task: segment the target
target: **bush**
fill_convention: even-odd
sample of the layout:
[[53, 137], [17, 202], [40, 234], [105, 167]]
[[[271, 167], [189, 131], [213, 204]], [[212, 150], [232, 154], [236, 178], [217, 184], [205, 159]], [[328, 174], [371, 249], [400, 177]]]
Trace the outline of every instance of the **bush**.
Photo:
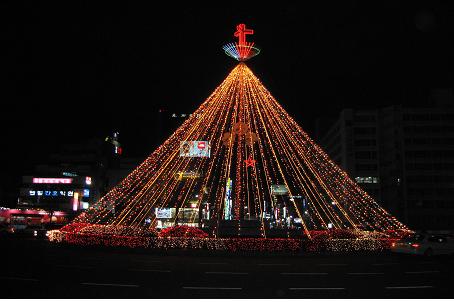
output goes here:
[[78, 223], [71, 223], [59, 229], [62, 233], [73, 234], [98, 235], [121, 236], [146, 237], [156, 237], [157, 235], [156, 231], [144, 228], [122, 225], [104, 225], [100, 224]]
[[163, 230], [159, 233], [159, 237], [170, 237], [189, 238], [207, 238], [209, 235], [205, 232], [195, 227], [183, 226], [173, 226], [175, 227], [170, 227]]
[[71, 223], [64, 226], [60, 229], [61, 232], [72, 233], [77, 233], [86, 227], [92, 225], [88, 223], [81, 223], [75, 222], [77, 223]]
[[335, 239], [355, 239], [362, 236], [363, 235], [352, 230], [344, 229], [334, 229], [329, 232], [330, 238]]
[[306, 240], [306, 250], [311, 252], [322, 251], [328, 249], [328, 242], [337, 239], [356, 239], [362, 236], [354, 230], [342, 229], [332, 229], [330, 230], [316, 230], [310, 231], [311, 236], [311, 240]]
[[155, 231], [146, 228], [136, 227], [124, 225], [107, 225], [93, 224], [86, 227], [79, 231], [79, 234], [100, 235], [118, 236], [141, 237], [156, 237], [157, 235]]

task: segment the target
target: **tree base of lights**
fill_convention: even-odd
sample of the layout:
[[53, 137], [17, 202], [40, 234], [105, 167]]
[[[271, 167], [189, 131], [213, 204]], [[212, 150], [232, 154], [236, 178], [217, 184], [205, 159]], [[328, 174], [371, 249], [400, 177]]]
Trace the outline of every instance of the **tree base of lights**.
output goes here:
[[315, 253], [326, 252], [331, 253], [354, 252], [374, 252], [383, 251], [389, 248], [393, 242], [405, 235], [401, 233], [399, 237], [377, 232], [364, 232], [353, 230], [312, 231], [312, 237], [298, 238], [209, 238], [207, 233], [195, 228], [181, 226], [168, 229], [159, 233], [151, 232], [144, 230], [125, 228], [121, 228], [121, 235], [116, 234], [118, 227], [114, 233], [111, 227], [101, 225], [79, 224], [71, 225], [58, 230], [49, 231], [49, 242], [90, 247], [139, 248], [153, 250], [197, 250], [239, 252], [266, 252]]

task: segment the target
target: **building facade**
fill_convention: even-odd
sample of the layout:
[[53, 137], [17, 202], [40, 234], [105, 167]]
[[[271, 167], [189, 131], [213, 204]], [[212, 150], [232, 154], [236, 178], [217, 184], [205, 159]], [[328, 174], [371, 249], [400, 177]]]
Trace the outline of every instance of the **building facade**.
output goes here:
[[324, 134], [318, 134], [317, 141], [326, 152], [333, 159], [376, 201], [414, 229], [454, 229], [454, 159], [454, 108], [449, 105], [445, 106], [422, 108], [405, 108], [401, 106], [394, 106], [376, 110], [362, 110], [346, 109], [341, 112], [339, 117]]
[[42, 209], [46, 211], [62, 211], [70, 217], [76, 215], [89, 207], [109, 190], [109, 169], [117, 168], [120, 158], [120, 154], [114, 152], [114, 146], [108, 142], [101, 140], [94, 139], [87, 141], [62, 145], [58, 151], [51, 154], [43, 160], [43, 164], [36, 164], [22, 179], [17, 206], [21, 208], [34, 209]]
[[20, 192], [20, 196], [18, 206], [32, 208], [37, 208], [54, 211], [77, 212], [88, 208], [99, 196], [99, 191], [93, 189], [92, 176], [77, 176], [47, 177], [23, 176], [23, 184]]

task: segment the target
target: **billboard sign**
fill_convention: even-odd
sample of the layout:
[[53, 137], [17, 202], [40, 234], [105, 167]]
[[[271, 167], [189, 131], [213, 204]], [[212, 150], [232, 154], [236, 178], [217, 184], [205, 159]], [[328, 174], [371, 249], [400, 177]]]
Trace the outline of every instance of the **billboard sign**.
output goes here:
[[172, 218], [172, 212], [175, 212], [175, 208], [155, 208], [155, 212], [156, 218], [161, 218], [167, 219]]
[[71, 184], [73, 180], [72, 178], [33, 178], [33, 183], [38, 184]]
[[180, 171], [176, 173], [175, 174], [175, 178], [176, 180], [193, 179], [198, 178], [202, 175], [199, 172], [195, 171]]
[[70, 190], [69, 191], [63, 190], [29, 190], [28, 193], [29, 196], [36, 196], [55, 197], [59, 197], [64, 196], [73, 197], [74, 193], [74, 191]]
[[288, 195], [289, 193], [287, 187], [284, 185], [271, 185], [271, 194], [274, 195]]
[[183, 157], [210, 157], [210, 151], [211, 149], [209, 141], [181, 141], [180, 144], [180, 156]]
[[226, 184], [226, 192], [224, 206], [224, 219], [227, 220], [232, 220], [232, 201], [231, 197], [232, 189], [232, 181], [229, 177]]

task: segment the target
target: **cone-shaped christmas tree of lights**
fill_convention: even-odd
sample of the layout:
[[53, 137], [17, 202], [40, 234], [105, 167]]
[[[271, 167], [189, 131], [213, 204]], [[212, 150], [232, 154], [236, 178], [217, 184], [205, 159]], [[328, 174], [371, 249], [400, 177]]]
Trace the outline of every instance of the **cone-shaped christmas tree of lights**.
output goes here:
[[150, 227], [178, 224], [186, 224], [227, 220], [258, 220], [262, 226], [262, 235], [266, 236], [267, 225], [286, 226], [300, 225], [302, 232], [325, 229], [355, 229], [381, 231], [407, 228], [378, 204], [340, 169], [304, 131], [273, 97], [243, 61], [259, 53], [258, 49], [246, 41], [245, 36], [253, 32], [241, 24], [234, 35], [240, 38], [240, 43], [225, 45], [225, 52], [240, 62], [217, 88], [183, 124], [156, 150], [138, 167], [118, 185], [83, 214], [77, 217], [75, 221], [116, 225], [143, 226], [146, 220]]

